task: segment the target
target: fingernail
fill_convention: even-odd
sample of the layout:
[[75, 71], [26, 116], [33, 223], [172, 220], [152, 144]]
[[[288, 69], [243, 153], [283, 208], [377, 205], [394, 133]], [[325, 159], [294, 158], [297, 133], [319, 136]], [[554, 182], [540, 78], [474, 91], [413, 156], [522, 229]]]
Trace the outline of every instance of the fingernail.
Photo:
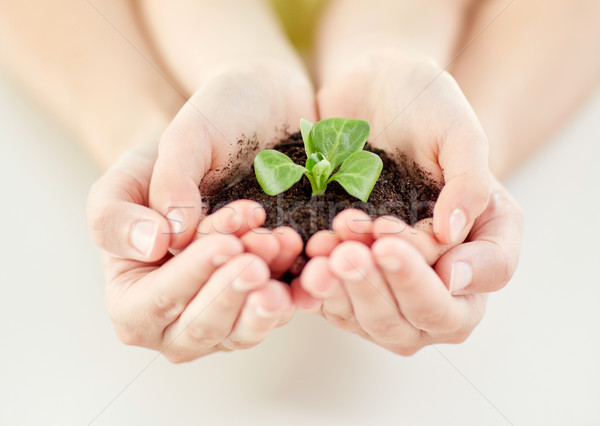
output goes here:
[[179, 234], [185, 231], [185, 218], [181, 210], [182, 209], [173, 209], [167, 213], [166, 217], [169, 222], [172, 234]]
[[154, 244], [158, 227], [155, 223], [148, 221], [138, 221], [133, 227], [131, 234], [131, 243], [136, 250], [141, 254], [147, 257], [152, 251]]
[[457, 244], [460, 242], [460, 238], [466, 225], [466, 217], [464, 213], [461, 209], [457, 208], [451, 214], [449, 219], [449, 223], [450, 239], [452, 244]]
[[465, 262], [458, 261], [453, 264], [451, 272], [449, 291], [452, 295], [468, 286], [472, 282], [473, 274], [471, 265]]
[[391, 272], [397, 271], [401, 269], [403, 265], [403, 262], [398, 257], [394, 256], [388, 256], [384, 257], [381, 257], [377, 259], [377, 263], [384, 269]]
[[252, 282], [247, 281], [239, 277], [237, 277], [233, 280], [232, 285], [234, 289], [241, 292], [245, 292], [255, 288], [255, 286], [256, 288], [258, 283]]

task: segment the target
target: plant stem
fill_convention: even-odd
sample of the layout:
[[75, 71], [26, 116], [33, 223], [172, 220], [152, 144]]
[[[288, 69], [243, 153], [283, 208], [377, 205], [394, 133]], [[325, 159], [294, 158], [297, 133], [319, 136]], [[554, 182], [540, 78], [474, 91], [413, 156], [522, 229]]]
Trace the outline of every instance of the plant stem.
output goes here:
[[324, 194], [326, 187], [326, 186], [322, 188], [318, 188], [314, 179], [311, 173], [307, 172], [305, 172], [305, 176], [309, 179], [310, 185], [311, 183], [312, 192], [311, 196], [320, 195]]

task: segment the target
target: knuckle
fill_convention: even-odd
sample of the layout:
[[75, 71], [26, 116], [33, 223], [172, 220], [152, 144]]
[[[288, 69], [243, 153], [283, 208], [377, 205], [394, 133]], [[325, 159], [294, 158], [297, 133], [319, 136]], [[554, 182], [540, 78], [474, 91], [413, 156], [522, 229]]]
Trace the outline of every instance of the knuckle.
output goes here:
[[506, 248], [496, 242], [492, 242], [494, 250], [496, 254], [496, 273], [492, 275], [492, 279], [489, 286], [489, 291], [497, 291], [501, 289], [509, 282], [516, 271], [519, 259], [519, 254], [518, 249], [516, 252]]
[[210, 347], [214, 345], [223, 339], [223, 335], [219, 330], [212, 326], [203, 323], [201, 324], [193, 324], [187, 327], [185, 333], [188, 339], [194, 346], [205, 347]]
[[337, 327], [345, 330], [353, 328], [355, 321], [353, 317], [340, 314], [330, 313], [326, 312], [325, 315], [328, 321], [332, 323], [333, 325]]
[[457, 329], [456, 319], [449, 315], [446, 310], [438, 309], [433, 309], [420, 312], [413, 316], [411, 323], [417, 328], [422, 330], [441, 329]]
[[475, 194], [478, 200], [486, 201], [482, 204], [483, 208], [481, 209], [480, 213], [489, 205], [490, 195], [490, 183], [489, 174], [475, 173], [465, 176], [469, 178], [469, 191], [473, 194]]
[[420, 345], [407, 345], [405, 346], [400, 346], [393, 349], [393, 352], [399, 355], [407, 357], [415, 354], [423, 347]]
[[88, 226], [92, 237], [95, 243], [100, 246], [103, 246], [106, 239], [105, 234], [109, 219], [105, 213], [105, 210], [97, 209], [91, 206], [88, 210]]
[[142, 333], [138, 330], [133, 327], [114, 327], [118, 338], [123, 344], [130, 346], [145, 346], [145, 340]]
[[254, 347], [260, 343], [259, 341], [255, 341], [238, 337], [230, 337], [229, 340], [229, 347], [235, 350], [246, 350]]
[[378, 340], [384, 342], [396, 342], [402, 339], [401, 331], [397, 320], [391, 319], [379, 319], [370, 321], [363, 324], [363, 328], [373, 337]]
[[178, 354], [164, 354], [164, 356], [170, 363], [175, 364], [179, 364], [190, 361], [188, 359], [184, 358]]
[[[241, 306], [239, 299], [233, 295], [235, 297], [228, 297], [227, 290], [234, 284], [227, 283], [227, 287], [222, 290], [222, 294], [213, 301], [212, 304], [215, 307], [214, 310], [229, 315], [233, 315], [238, 316]], [[231, 293], [228, 294], [231, 296]]]
[[180, 348], [171, 349], [163, 352], [163, 356], [172, 364], [179, 364], [191, 361], [197, 357], [191, 354], [191, 353]]
[[169, 323], [179, 316], [183, 309], [183, 305], [169, 294], [159, 293], [154, 296], [153, 301], [153, 315], [156, 320], [162, 323], [167, 322]]

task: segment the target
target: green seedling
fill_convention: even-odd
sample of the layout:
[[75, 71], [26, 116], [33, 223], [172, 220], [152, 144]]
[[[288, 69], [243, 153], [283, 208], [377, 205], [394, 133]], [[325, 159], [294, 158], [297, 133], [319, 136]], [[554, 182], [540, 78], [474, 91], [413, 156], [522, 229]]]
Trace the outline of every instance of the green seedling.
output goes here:
[[312, 189], [312, 196], [323, 194], [329, 183], [336, 181], [351, 195], [366, 203], [383, 167], [382, 161], [378, 155], [363, 150], [370, 133], [369, 123], [365, 121], [339, 118], [329, 118], [313, 124], [304, 119], [299, 122], [307, 158], [305, 166], [297, 165], [286, 155], [275, 150], [263, 150], [255, 157], [254, 164], [255, 174], [260, 185], [266, 194], [275, 196], [289, 189], [305, 175], [310, 182]]

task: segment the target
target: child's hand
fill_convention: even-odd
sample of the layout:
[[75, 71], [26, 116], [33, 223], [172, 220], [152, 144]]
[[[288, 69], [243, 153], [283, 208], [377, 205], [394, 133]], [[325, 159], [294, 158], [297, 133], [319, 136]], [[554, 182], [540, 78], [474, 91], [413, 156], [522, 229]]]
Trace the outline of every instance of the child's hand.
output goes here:
[[[293, 283], [294, 302], [302, 310], [321, 314], [336, 326], [360, 335], [396, 353], [409, 355], [429, 344], [445, 342], [459, 343], [467, 338], [482, 317], [488, 292], [499, 290], [510, 280], [518, 262], [523, 223], [522, 213], [515, 201], [496, 180], [492, 180], [492, 196], [486, 210], [477, 218], [465, 243], [452, 248], [438, 245], [427, 231], [416, 229], [382, 218], [372, 222], [359, 211], [345, 212], [336, 217], [333, 233], [317, 233], [307, 244], [307, 253], [311, 257], [300, 278]], [[429, 265], [435, 263], [433, 270]]]
[[[287, 286], [270, 278], [270, 269], [285, 271], [294, 259], [281, 253], [299, 253], [302, 248], [300, 237], [285, 228], [270, 233], [252, 232], [264, 221], [264, 211], [254, 203], [243, 201], [231, 204], [228, 209], [206, 217], [200, 225], [204, 235], [174, 257], [168, 254], [170, 225], [162, 215], [146, 207], [149, 182], [156, 155], [155, 148], [132, 150], [94, 185], [88, 200], [88, 212], [92, 234], [98, 245], [102, 248], [107, 281], [107, 307], [119, 337], [125, 343], [160, 350], [172, 362], [184, 362], [216, 351], [248, 348], [261, 342], [272, 329], [285, 323], [293, 316], [294, 310]], [[236, 223], [235, 232], [229, 235], [217, 234], [215, 224], [230, 226], [230, 218]], [[256, 251], [260, 246], [260, 254], [252, 254], [247, 251]]]
[[476, 218], [481, 214], [487, 205], [490, 191], [487, 140], [475, 115], [452, 77], [429, 63], [416, 60], [398, 59], [391, 54], [378, 53], [366, 59], [364, 63], [353, 67], [327, 81], [318, 93], [318, 104], [321, 118], [336, 116], [364, 119], [371, 123], [371, 144], [392, 154], [403, 153], [431, 173], [434, 179], [446, 182], [434, 209], [433, 228], [440, 242], [447, 244], [457, 244], [464, 240]]

